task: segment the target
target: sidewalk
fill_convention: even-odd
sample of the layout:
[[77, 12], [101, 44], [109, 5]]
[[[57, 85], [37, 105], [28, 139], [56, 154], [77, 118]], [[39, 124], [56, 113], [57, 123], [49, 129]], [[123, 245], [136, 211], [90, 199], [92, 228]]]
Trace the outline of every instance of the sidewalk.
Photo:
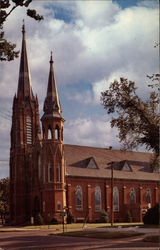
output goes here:
[[[158, 228], [145, 228], [136, 226], [134, 227], [123, 227], [125, 228], [121, 227], [105, 228], [96, 228], [96, 231], [109, 232], [116, 232], [125, 231], [123, 232], [128, 231], [133, 231], [146, 234], [153, 234], [160, 235], [160, 227]], [[84, 229], [87, 230], [87, 229], [88, 228]]]

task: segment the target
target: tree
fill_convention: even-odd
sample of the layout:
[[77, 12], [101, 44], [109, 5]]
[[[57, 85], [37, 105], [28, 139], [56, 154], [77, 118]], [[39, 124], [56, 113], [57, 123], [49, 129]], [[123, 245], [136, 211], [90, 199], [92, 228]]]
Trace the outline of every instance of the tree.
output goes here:
[[4, 220], [9, 211], [9, 200], [8, 202], [9, 198], [9, 178], [2, 178], [4, 179], [0, 179], [0, 217], [2, 221], [2, 225], [3, 224], [3, 220]]
[[111, 121], [111, 127], [117, 127], [119, 131], [119, 138], [125, 148], [133, 149], [140, 145], [144, 145], [146, 149], [153, 150], [157, 158], [159, 154], [159, 124], [158, 107], [159, 101], [158, 94], [155, 89], [151, 91], [150, 96], [147, 100], [143, 100], [137, 95], [136, 90], [135, 83], [124, 78], [120, 78], [120, 82], [116, 81], [116, 80], [110, 85], [109, 89], [101, 93], [101, 102], [108, 114], [113, 114], [113, 117]]
[[159, 225], [160, 219], [159, 215], [160, 216], [159, 204], [156, 204], [156, 205], [148, 210], [144, 216], [143, 220], [144, 224], [153, 225]]
[[28, 8], [28, 7], [32, 1], [33, 0], [1, 0], [0, 3], [0, 61], [6, 61], [14, 60], [14, 58], [17, 58], [20, 52], [15, 50], [16, 46], [16, 44], [12, 43], [7, 41], [4, 37], [3, 25], [6, 20], [11, 13], [17, 8], [19, 7], [23, 7], [27, 8], [26, 10], [26, 14], [32, 18], [33, 18], [38, 21], [42, 20], [44, 18], [35, 12], [37, 11], [33, 9], [32, 10]]

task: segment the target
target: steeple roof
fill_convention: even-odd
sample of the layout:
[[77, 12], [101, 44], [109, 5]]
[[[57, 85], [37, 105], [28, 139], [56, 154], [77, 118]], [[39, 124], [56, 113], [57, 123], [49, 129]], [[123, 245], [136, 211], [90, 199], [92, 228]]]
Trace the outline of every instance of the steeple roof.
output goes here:
[[24, 101], [25, 97], [30, 97], [31, 99], [33, 98], [33, 94], [31, 84], [30, 74], [29, 69], [27, 55], [26, 45], [25, 30], [25, 26], [23, 22], [22, 31], [22, 40], [21, 57], [20, 61], [19, 76], [18, 87], [17, 96], [21, 96]]
[[51, 51], [50, 62], [50, 69], [49, 73], [48, 84], [46, 96], [43, 109], [45, 113], [46, 114], [51, 115], [57, 117], [61, 117], [61, 113], [62, 113], [61, 107], [58, 94], [56, 83], [54, 72], [53, 63], [52, 53]]

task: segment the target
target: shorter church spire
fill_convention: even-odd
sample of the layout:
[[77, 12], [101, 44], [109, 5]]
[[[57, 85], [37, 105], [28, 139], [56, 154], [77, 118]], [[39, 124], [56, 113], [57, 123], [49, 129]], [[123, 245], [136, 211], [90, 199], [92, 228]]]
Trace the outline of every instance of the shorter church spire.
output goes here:
[[19, 76], [18, 87], [17, 96], [21, 96], [24, 101], [25, 96], [26, 97], [30, 97], [31, 99], [33, 98], [33, 94], [31, 84], [30, 74], [29, 69], [27, 55], [26, 45], [25, 30], [25, 26], [24, 21], [23, 19], [22, 32], [22, 42], [21, 57], [20, 61]]
[[22, 32], [23, 36], [25, 33], [25, 26], [24, 19], [23, 19]]
[[56, 116], [61, 116], [61, 108], [60, 104], [59, 99], [57, 88], [55, 78], [53, 65], [54, 61], [53, 60], [53, 55], [51, 51], [50, 62], [50, 68], [48, 82], [47, 92], [44, 104], [44, 108], [43, 109], [45, 113], [45, 114], [49, 114], [58, 117]]
[[50, 62], [51, 63], [53, 63], [54, 62], [52, 57], [53, 53], [51, 50]]

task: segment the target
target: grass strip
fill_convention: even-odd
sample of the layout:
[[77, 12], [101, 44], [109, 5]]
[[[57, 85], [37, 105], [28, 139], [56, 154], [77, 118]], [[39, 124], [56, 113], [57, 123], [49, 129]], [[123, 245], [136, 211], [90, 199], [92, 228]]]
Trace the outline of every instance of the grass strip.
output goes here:
[[134, 231], [125, 232], [119, 231], [121, 232], [103, 232], [91, 231], [87, 230], [85, 231], [81, 231], [69, 232], [65, 232], [64, 234], [62, 233], [56, 234], [60, 236], [64, 236], [81, 237], [93, 238], [102, 239], [116, 239], [120, 238], [133, 237], [137, 236], [144, 235], [143, 233], [139, 233]]
[[[47, 225], [31, 226], [24, 226], [24, 228], [29, 229], [60, 229], [62, 226], [62, 224], [57, 224], [59, 225]], [[87, 228], [106, 228], [111, 227], [111, 224], [109, 223], [88, 223], [86, 224]], [[135, 223], [137, 222], [133, 223], [114, 223], [114, 227], [124, 227], [139, 226], [143, 226], [143, 223], [137, 223], [139, 222]], [[70, 228], [68, 229], [73, 229], [77, 228], [81, 229], [84, 225], [83, 223], [71, 223], [73, 224], [68, 224], [66, 225], [65, 223], [65, 227]]]

